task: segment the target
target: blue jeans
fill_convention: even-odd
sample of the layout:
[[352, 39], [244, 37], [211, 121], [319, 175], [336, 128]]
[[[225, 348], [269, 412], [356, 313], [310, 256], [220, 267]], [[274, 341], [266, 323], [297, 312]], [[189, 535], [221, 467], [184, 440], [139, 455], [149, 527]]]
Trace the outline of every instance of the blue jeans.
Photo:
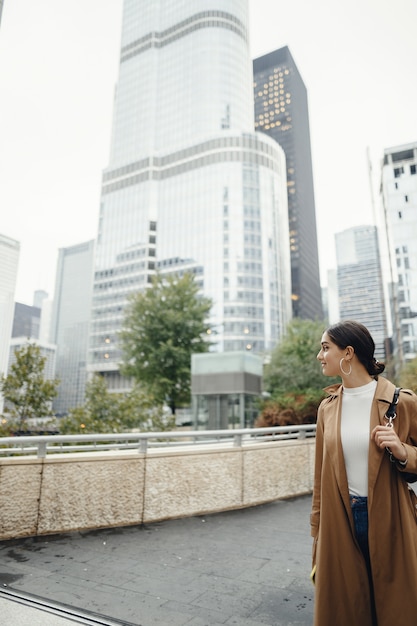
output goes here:
[[368, 574], [371, 601], [372, 619], [372, 624], [377, 625], [373, 589], [373, 582], [369, 551], [368, 532], [368, 515], [367, 498], [365, 497], [354, 496], [350, 495], [350, 502], [354, 523], [356, 539], [358, 540], [359, 546], [364, 557]]
[[351, 496], [350, 497], [350, 501], [353, 517], [356, 537], [363, 555], [368, 566], [370, 567], [368, 533], [368, 518], [367, 497]]

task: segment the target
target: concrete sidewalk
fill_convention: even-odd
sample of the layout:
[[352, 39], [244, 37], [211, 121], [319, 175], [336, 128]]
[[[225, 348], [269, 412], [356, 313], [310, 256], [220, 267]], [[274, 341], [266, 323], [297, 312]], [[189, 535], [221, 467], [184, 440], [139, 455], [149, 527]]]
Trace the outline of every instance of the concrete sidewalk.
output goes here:
[[[137, 626], [214, 626], [222, 624], [240, 626], [312, 626], [314, 588], [309, 578], [312, 541], [309, 534], [309, 519], [311, 495], [246, 509], [137, 526], [6, 541], [0, 543], [0, 586], [14, 592], [23, 592], [91, 614], [97, 620], [99, 615], [119, 622]], [[27, 621], [12, 621], [12, 625], [33, 626], [38, 623], [28, 617]], [[56, 626], [62, 626], [57, 617]]]

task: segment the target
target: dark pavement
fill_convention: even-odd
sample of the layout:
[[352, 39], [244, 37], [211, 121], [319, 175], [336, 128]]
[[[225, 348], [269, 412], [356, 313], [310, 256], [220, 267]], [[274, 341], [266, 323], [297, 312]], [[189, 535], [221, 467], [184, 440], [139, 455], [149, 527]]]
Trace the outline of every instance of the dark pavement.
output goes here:
[[[310, 495], [246, 509], [137, 526], [4, 541], [0, 543], [0, 586], [11, 593], [21, 593], [81, 611], [97, 624], [109, 624], [104, 617], [134, 626], [266, 626], [312, 626], [314, 588], [309, 578], [312, 542], [309, 532]], [[19, 620], [15, 617], [9, 625], [62, 624], [59, 617], [42, 620], [34, 609], [31, 618], [26, 607]], [[0, 623], [9, 626], [0, 616]]]

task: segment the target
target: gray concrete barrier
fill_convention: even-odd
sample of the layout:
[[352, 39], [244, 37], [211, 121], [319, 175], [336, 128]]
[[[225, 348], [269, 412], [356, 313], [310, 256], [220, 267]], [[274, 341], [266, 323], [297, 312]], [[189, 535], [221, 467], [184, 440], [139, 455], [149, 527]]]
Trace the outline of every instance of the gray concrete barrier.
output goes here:
[[131, 525], [247, 507], [276, 500], [310, 493], [312, 488], [315, 438], [295, 440], [257, 442], [240, 448], [224, 443], [182, 447], [153, 449], [143, 453], [132, 450], [59, 454], [53, 454], [40, 458], [32, 456], [0, 459], [0, 539], [60, 533], [78, 530]]

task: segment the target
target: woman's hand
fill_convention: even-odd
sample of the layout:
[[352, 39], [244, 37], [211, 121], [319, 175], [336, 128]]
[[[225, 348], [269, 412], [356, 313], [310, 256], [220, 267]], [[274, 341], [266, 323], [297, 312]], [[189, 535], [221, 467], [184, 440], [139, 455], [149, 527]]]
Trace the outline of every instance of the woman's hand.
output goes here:
[[383, 426], [379, 425], [374, 428], [371, 433], [371, 440], [373, 440], [380, 449], [389, 448], [389, 450], [395, 459], [403, 462], [407, 460], [407, 453], [405, 447], [392, 427]]

